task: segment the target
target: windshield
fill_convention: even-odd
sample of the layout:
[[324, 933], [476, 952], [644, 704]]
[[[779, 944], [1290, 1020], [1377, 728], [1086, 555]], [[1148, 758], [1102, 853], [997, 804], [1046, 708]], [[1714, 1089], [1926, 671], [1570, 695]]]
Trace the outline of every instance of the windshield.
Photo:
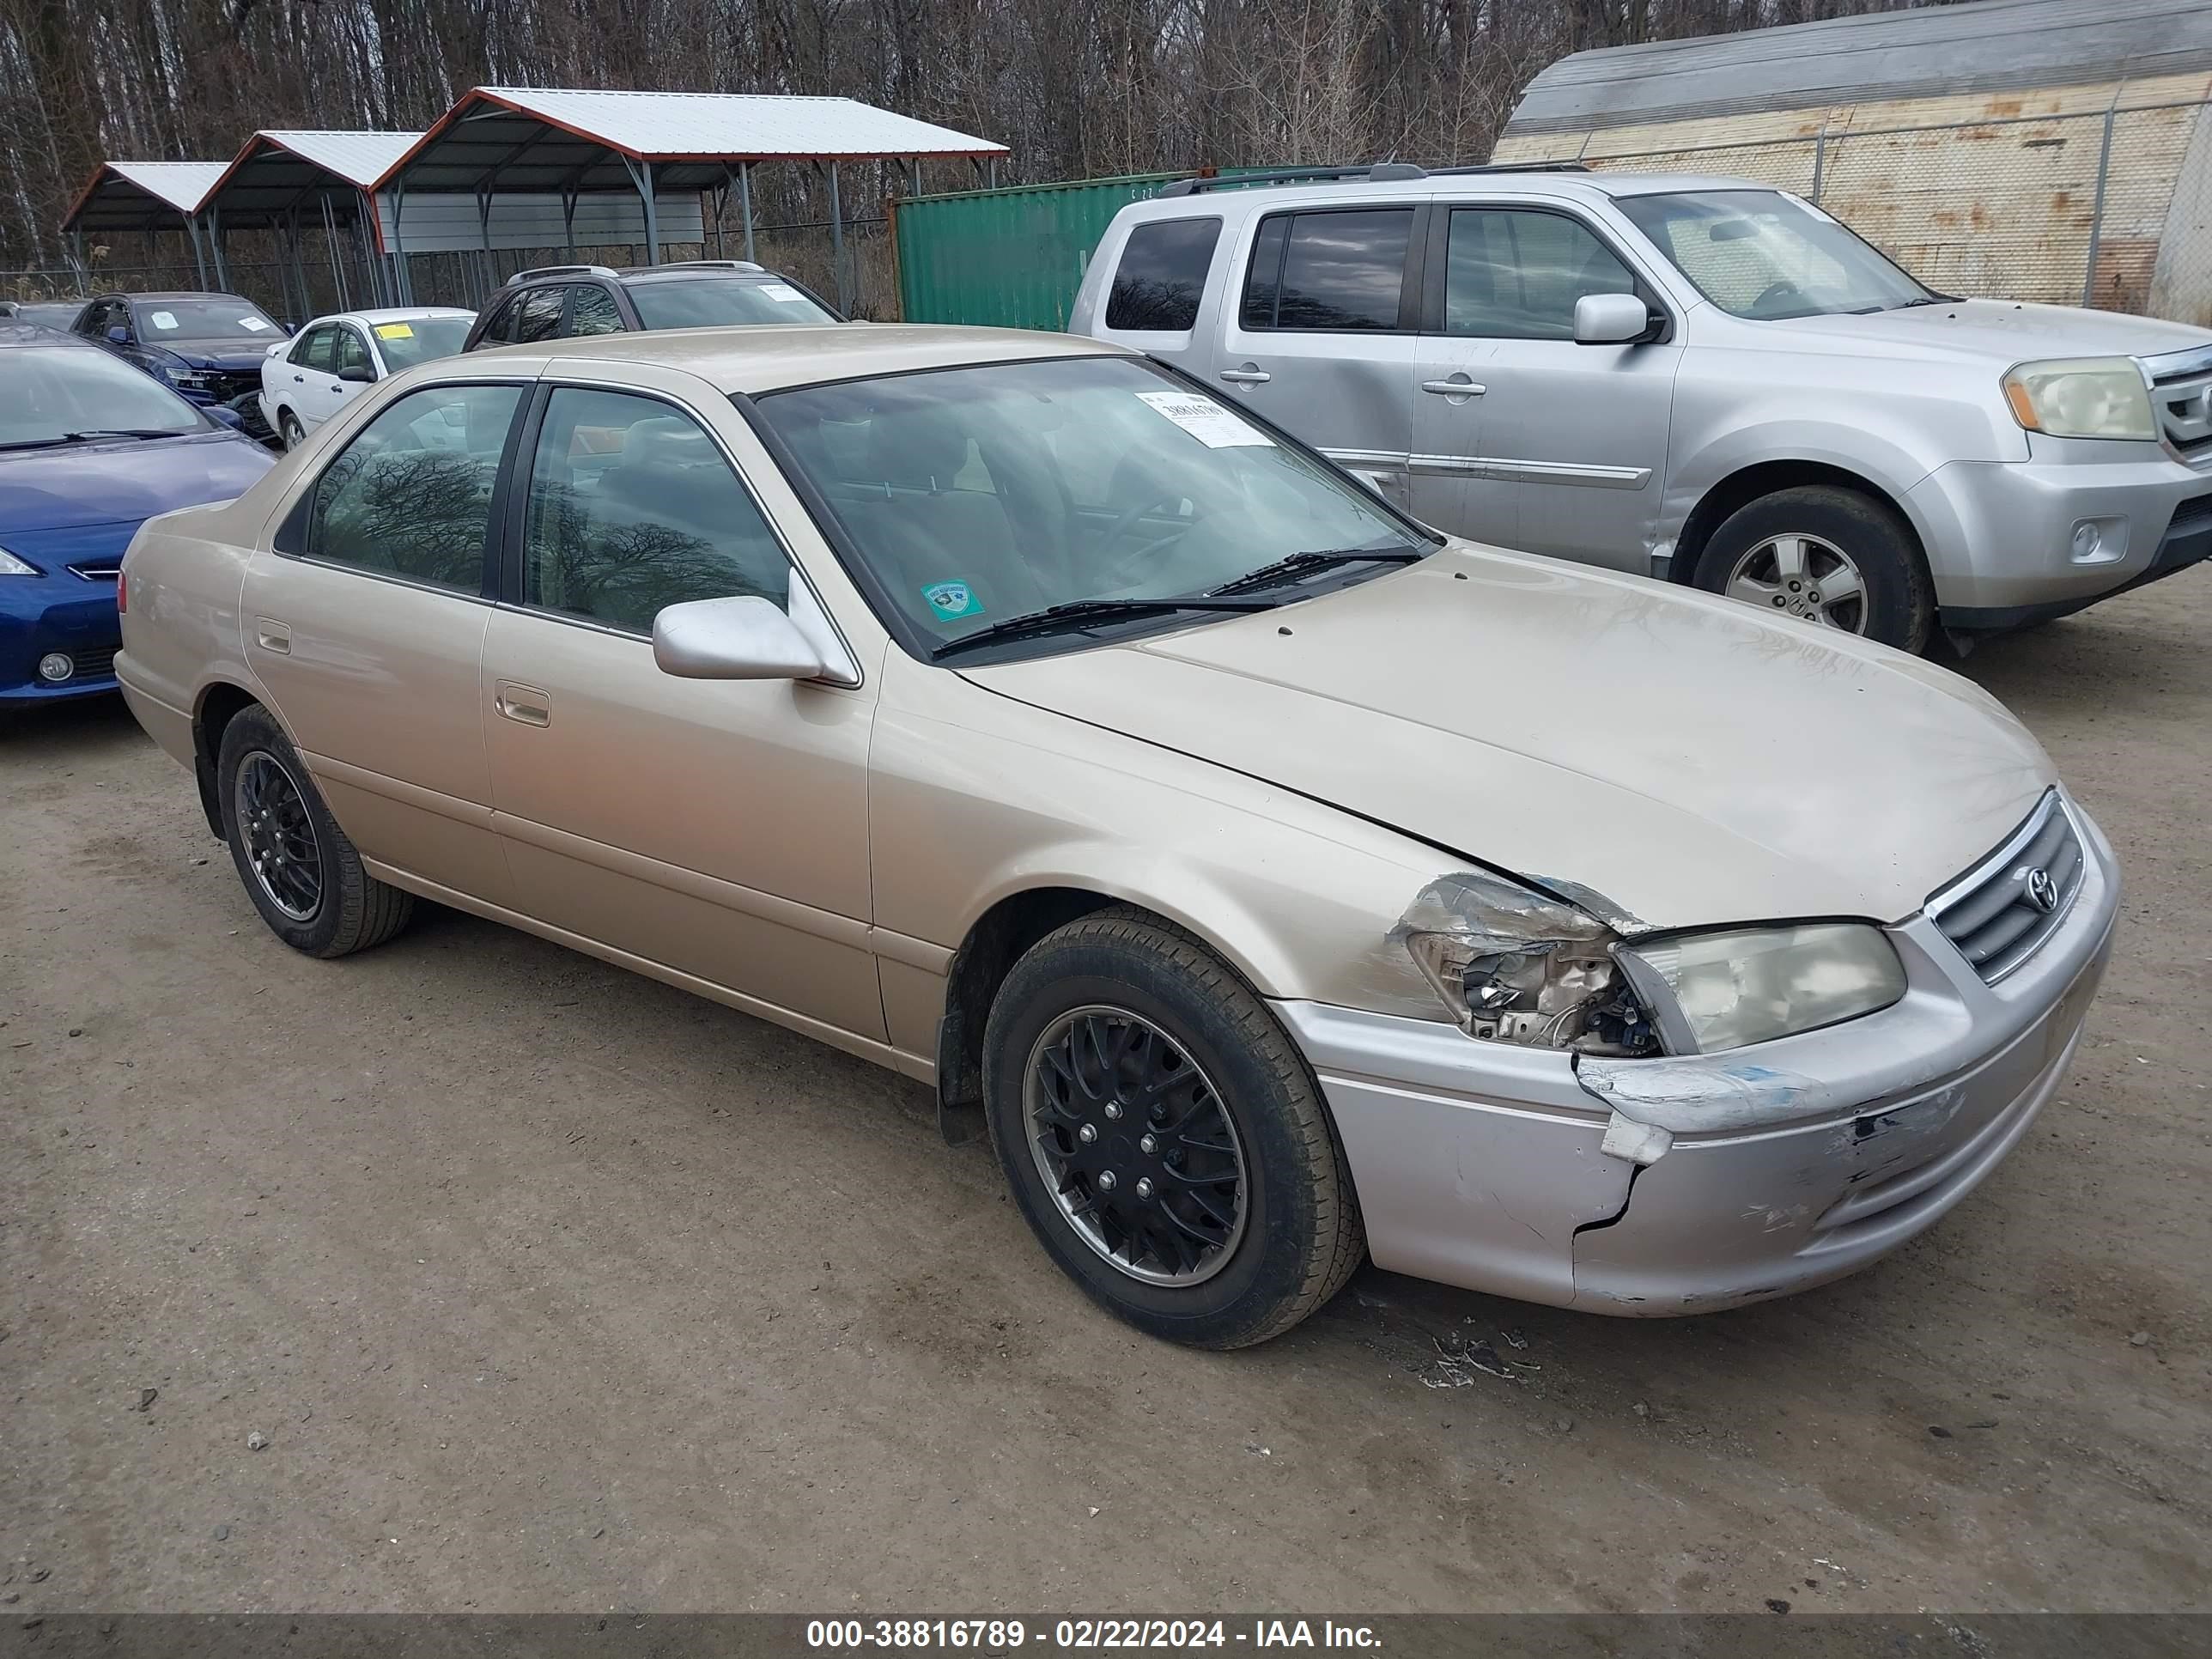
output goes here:
[[251, 301], [234, 298], [147, 301], [136, 307], [143, 339], [160, 343], [169, 340], [212, 340], [234, 337], [242, 341], [273, 342], [283, 331]]
[[737, 325], [822, 324], [837, 320], [794, 285], [780, 281], [687, 277], [677, 280], [635, 283], [628, 289], [645, 328], [654, 330]]
[[380, 352], [390, 372], [396, 373], [422, 362], [460, 353], [474, 319], [471, 314], [452, 317], [416, 318], [371, 325]]
[[1832, 217], [1794, 197], [1774, 190], [1730, 190], [1620, 197], [1617, 205], [1708, 301], [1737, 317], [1771, 321], [1822, 314], [1863, 313], [1934, 301], [1941, 298]]
[[9, 396], [0, 399], [0, 447], [64, 442], [70, 434], [108, 431], [179, 434], [211, 429], [209, 423], [189, 404], [143, 371], [107, 353], [81, 346], [15, 347], [0, 353], [0, 382], [4, 382]]
[[[834, 512], [878, 588], [927, 648], [1049, 606], [1082, 601], [1177, 599], [1205, 594], [1292, 554], [1363, 549], [1426, 553], [1431, 544], [1355, 484], [1283, 445], [1230, 407], [1132, 358], [1094, 356], [947, 369], [763, 395], [757, 406]], [[1334, 564], [1313, 579], [1333, 585], [1389, 568], [1384, 563]], [[1162, 624], [1157, 614], [1088, 621], [1085, 631]], [[1170, 625], [1210, 619], [1209, 613], [1170, 612]]]

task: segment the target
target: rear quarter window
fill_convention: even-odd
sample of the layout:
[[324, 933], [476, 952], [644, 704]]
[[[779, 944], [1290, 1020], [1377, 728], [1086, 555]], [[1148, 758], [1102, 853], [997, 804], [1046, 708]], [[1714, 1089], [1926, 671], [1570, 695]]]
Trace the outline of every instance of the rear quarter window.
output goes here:
[[1188, 331], [1194, 325], [1222, 223], [1217, 217], [1144, 222], [1133, 228], [1123, 248], [1109, 293], [1104, 324], [1109, 329], [1160, 331]]

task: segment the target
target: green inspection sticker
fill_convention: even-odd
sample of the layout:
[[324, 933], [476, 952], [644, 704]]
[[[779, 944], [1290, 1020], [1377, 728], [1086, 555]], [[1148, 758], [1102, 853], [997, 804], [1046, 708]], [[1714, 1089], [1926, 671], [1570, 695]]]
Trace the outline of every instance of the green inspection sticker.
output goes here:
[[963, 578], [930, 583], [921, 589], [922, 595], [939, 619], [948, 621], [984, 614], [985, 608], [969, 581]]

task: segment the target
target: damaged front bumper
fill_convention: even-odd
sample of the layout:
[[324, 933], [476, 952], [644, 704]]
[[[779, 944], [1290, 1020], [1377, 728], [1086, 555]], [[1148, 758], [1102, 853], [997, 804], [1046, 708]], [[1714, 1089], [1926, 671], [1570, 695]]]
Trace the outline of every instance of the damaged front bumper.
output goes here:
[[1621, 1060], [1474, 1041], [1452, 1025], [1291, 1000], [1273, 1005], [1316, 1070], [1345, 1148], [1377, 1266], [1487, 1292], [1620, 1315], [1675, 1315], [1734, 1306], [1815, 1285], [1864, 1267], [1939, 1219], [2016, 1145], [2063, 1074], [2109, 953], [2119, 884], [2110, 847], [2086, 815], [2071, 807], [2087, 866], [2079, 895], [2036, 951], [1996, 984], [1985, 983], [1924, 915], [1889, 929], [1909, 974], [1906, 997], [1877, 1014], [1722, 1054]]

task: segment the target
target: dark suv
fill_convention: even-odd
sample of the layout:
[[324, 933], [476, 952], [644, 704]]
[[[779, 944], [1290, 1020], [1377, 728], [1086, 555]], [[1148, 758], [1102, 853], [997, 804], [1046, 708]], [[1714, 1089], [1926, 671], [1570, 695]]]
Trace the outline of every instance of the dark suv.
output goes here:
[[701, 260], [624, 270], [585, 264], [543, 267], [517, 272], [479, 314], [463, 350], [585, 335], [734, 325], [819, 324], [846, 320], [805, 288], [755, 263], [733, 260]]

